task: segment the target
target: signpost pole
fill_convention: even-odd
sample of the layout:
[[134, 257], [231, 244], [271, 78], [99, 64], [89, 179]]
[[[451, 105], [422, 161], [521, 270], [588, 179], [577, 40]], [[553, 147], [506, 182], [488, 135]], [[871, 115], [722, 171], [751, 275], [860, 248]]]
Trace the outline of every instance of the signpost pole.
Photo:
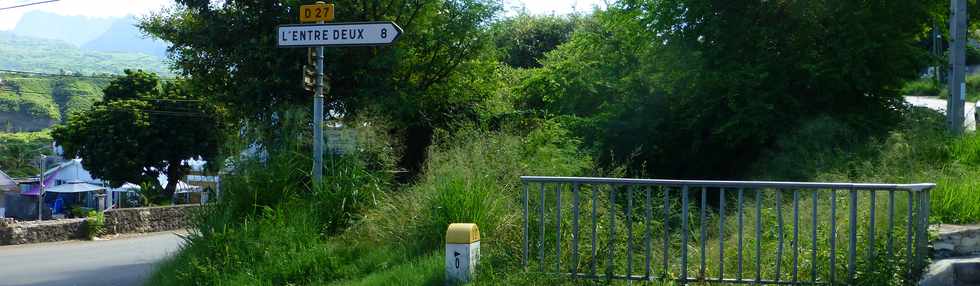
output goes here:
[[[323, 167], [322, 163], [323, 155], [323, 135], [322, 133], [324, 101], [324, 46], [316, 46], [316, 82], [314, 102], [314, 118], [313, 122], [314, 134], [314, 152], [313, 180], [316, 185], [322, 183], [322, 175]], [[321, 21], [320, 24], [325, 23]]]
[[[316, 47], [316, 66], [313, 127], [314, 131], [313, 163], [312, 178], [315, 185], [322, 184], [324, 145], [323, 127], [324, 115], [324, 47], [379, 46], [392, 44], [403, 32], [395, 23], [388, 21], [343, 23], [326, 24], [334, 20], [334, 5], [319, 1], [313, 5], [301, 5], [300, 10], [300, 21], [305, 24], [314, 22], [318, 24], [284, 25], [279, 26], [277, 33], [277, 44], [280, 48], [301, 47]], [[308, 73], [304, 69], [304, 77]], [[309, 81], [304, 80], [304, 85]]]

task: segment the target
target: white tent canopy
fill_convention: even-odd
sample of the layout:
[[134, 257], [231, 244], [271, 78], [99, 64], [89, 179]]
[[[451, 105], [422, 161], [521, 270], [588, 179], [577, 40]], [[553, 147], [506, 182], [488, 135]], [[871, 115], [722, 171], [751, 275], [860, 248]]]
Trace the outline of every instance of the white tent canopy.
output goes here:
[[79, 193], [90, 192], [107, 189], [104, 187], [87, 183], [69, 183], [49, 188], [45, 188], [43, 192], [50, 193]]

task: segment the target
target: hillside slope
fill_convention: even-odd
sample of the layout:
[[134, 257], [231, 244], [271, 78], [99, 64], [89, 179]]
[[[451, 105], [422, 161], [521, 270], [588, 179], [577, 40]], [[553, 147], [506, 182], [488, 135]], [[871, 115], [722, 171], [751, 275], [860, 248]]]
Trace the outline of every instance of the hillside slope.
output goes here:
[[81, 73], [86, 75], [95, 74], [121, 74], [124, 69], [141, 69], [157, 73], [166, 77], [172, 75], [166, 63], [160, 58], [146, 54], [111, 52], [102, 52], [86, 51], [66, 42], [53, 40], [19, 36], [9, 32], [0, 32], [0, 69], [52, 73]]
[[86, 109], [102, 98], [102, 89], [109, 83], [107, 78], [44, 77], [40, 77], [6, 74], [0, 73], [0, 118], [0, 132], [39, 131], [58, 123], [72, 113]]

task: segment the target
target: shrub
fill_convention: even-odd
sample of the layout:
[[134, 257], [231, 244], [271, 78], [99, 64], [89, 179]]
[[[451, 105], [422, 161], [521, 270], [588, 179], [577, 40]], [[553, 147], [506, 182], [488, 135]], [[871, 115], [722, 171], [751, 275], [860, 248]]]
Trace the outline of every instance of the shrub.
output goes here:
[[942, 90], [941, 86], [931, 79], [922, 79], [920, 80], [912, 81], [908, 82], [903, 86], [901, 90], [901, 94], [905, 96], [939, 96]]
[[86, 231], [88, 239], [93, 239], [103, 234], [105, 230], [105, 220], [104, 213], [97, 211], [89, 211], [87, 215], [86, 226]]
[[344, 235], [348, 239], [370, 239], [375, 242], [401, 246], [416, 254], [423, 255], [439, 249], [444, 244], [443, 237], [449, 223], [466, 222], [478, 224], [484, 238], [481, 244], [495, 252], [485, 254], [490, 260], [494, 256], [509, 253], [505, 250], [520, 245], [520, 232], [518, 226], [522, 185], [519, 178], [523, 175], [573, 176], [585, 174], [592, 166], [590, 156], [581, 153], [578, 148], [580, 143], [558, 124], [547, 122], [528, 132], [526, 137], [497, 132], [470, 130], [442, 138], [430, 154], [424, 174], [416, 184], [401, 192], [383, 195], [381, 206], [367, 214], [366, 222]]

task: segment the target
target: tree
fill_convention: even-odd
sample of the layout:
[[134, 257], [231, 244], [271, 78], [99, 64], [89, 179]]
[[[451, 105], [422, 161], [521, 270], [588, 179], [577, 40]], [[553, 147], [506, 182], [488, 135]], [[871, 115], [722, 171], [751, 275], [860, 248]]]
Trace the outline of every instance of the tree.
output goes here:
[[116, 188], [126, 182], [155, 181], [157, 176], [162, 173], [168, 177], [168, 183], [162, 195], [168, 198], [175, 192], [178, 181], [186, 174], [188, 168], [183, 161], [191, 158], [214, 159], [225, 136], [221, 118], [222, 111], [205, 101], [204, 97], [192, 90], [182, 81], [167, 82], [160, 86], [158, 77], [154, 74], [126, 70], [126, 76], [113, 80], [105, 90], [106, 99], [94, 105], [92, 109], [72, 116], [66, 124], [57, 126], [52, 130], [52, 136], [64, 149], [66, 157], [76, 156], [83, 159], [87, 168], [96, 177], [106, 180]]
[[501, 61], [513, 67], [526, 68], [541, 67], [539, 60], [543, 59], [544, 54], [556, 48], [570, 39], [575, 28], [581, 19], [579, 15], [560, 16], [552, 15], [538, 16], [522, 13], [516, 16], [494, 23], [492, 29], [496, 47], [501, 54]]
[[647, 175], [690, 178], [737, 178], [759, 154], [802, 123], [825, 115], [843, 121], [869, 135], [881, 134], [896, 122], [903, 102], [898, 90], [906, 80], [914, 79], [929, 60], [927, 50], [917, 44], [932, 25], [934, 12], [943, 4], [939, 0], [855, 1], [711, 1], [689, 0], [623, 0], [596, 15], [597, 23], [580, 29], [569, 43], [550, 54], [541, 70], [528, 78], [521, 88], [526, 94], [524, 105], [566, 118], [599, 153], [605, 163], [627, 163]]
[[[395, 45], [388, 47], [361, 47], [326, 50], [326, 72], [328, 80], [327, 109], [341, 114], [352, 115], [369, 110], [380, 110], [398, 124], [395, 134], [403, 134], [407, 156], [401, 165], [417, 170], [431, 141], [434, 129], [472, 118], [479, 100], [493, 93], [445, 87], [454, 76], [467, 75], [479, 82], [481, 75], [476, 72], [485, 69], [484, 56], [489, 46], [484, 28], [500, 8], [497, 2], [489, 0], [426, 0], [412, 1], [390, 0], [357, 0], [337, 4], [336, 22], [392, 20], [406, 31]], [[173, 44], [169, 51], [179, 73], [188, 77], [190, 84], [213, 95], [251, 130], [276, 130], [276, 112], [290, 106], [310, 104], [312, 94], [303, 90], [302, 69], [307, 60], [307, 49], [281, 49], [276, 46], [275, 28], [279, 25], [297, 23], [299, 4], [313, 1], [280, 0], [276, 1], [234, 0], [217, 3], [209, 1], [178, 0], [175, 9], [143, 19], [141, 27], [150, 34]]]

